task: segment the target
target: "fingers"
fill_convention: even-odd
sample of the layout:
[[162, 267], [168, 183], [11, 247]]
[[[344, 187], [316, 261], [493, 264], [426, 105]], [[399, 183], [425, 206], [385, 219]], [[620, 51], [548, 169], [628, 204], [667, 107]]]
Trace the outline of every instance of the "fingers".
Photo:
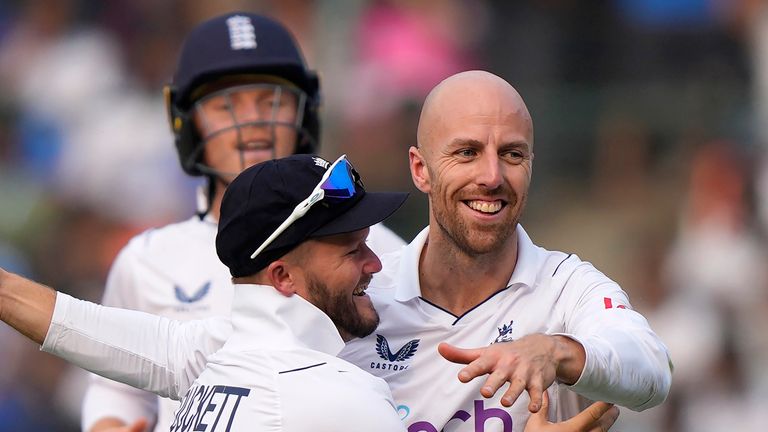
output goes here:
[[612, 405], [599, 419], [595, 424], [595, 427], [589, 432], [607, 432], [614, 423], [615, 423], [619, 416], [620, 411], [618, 407]]
[[[491, 372], [493, 368], [493, 361], [482, 356], [487, 348], [467, 349], [459, 348], [447, 343], [440, 343], [438, 346], [438, 351], [443, 357], [452, 362], [469, 365], [459, 372], [458, 377], [460, 381], [466, 383], [479, 376], [487, 374]], [[491, 393], [495, 393], [498, 386]]]
[[453, 345], [443, 342], [438, 345], [438, 352], [446, 359], [454, 363], [468, 364], [480, 357], [484, 350], [483, 348], [475, 349], [467, 349], [459, 348]]
[[528, 391], [530, 400], [528, 408], [531, 413], [535, 413], [539, 411], [542, 406], [542, 394], [546, 393], [541, 386], [535, 382], [530, 384], [527, 389]]
[[[565, 422], [571, 427], [576, 430], [581, 430], [598, 431], [603, 430], [607, 431], [616, 420], [618, 416], [618, 409], [611, 404], [603, 402], [595, 402], [578, 414]], [[606, 429], [601, 429], [604, 425]], [[615, 411], [610, 410], [615, 409]], [[586, 428], [591, 427], [591, 429]]]
[[544, 391], [541, 408], [538, 412], [533, 413], [529, 418], [526, 424], [525, 431], [523, 432], [531, 432], [541, 430], [545, 425], [549, 424], [547, 416], [549, 405], [549, 399], [548, 394]]
[[526, 387], [526, 382], [519, 378], [514, 377], [508, 379], [509, 385], [507, 389], [501, 399], [502, 405], [506, 407], [511, 407], [520, 395], [522, 394]]

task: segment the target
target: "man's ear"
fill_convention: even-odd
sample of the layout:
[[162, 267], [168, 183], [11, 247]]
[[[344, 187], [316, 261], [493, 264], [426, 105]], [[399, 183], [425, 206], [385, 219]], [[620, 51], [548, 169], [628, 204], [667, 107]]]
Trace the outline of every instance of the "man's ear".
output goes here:
[[296, 293], [297, 287], [296, 278], [298, 275], [294, 273], [298, 270], [297, 267], [289, 265], [285, 260], [279, 259], [269, 264], [269, 265], [265, 270], [266, 276], [273, 287], [284, 296], [289, 297]]
[[413, 183], [422, 193], [429, 193], [431, 188], [429, 174], [424, 158], [419, 148], [413, 146], [409, 148], [409, 165]]

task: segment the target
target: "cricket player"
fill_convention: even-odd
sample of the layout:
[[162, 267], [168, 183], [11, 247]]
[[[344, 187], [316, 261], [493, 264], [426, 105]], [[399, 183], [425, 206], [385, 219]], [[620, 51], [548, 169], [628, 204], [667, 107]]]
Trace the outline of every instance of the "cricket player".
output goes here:
[[[387, 381], [410, 432], [459, 431], [521, 431], [529, 415], [541, 409], [543, 392], [549, 391], [550, 409], [558, 420], [572, 417], [589, 399], [606, 401], [640, 411], [660, 404], [668, 394], [671, 378], [668, 351], [640, 314], [633, 310], [625, 292], [615, 282], [575, 255], [547, 250], [534, 244], [519, 222], [526, 203], [534, 163], [534, 131], [530, 113], [518, 92], [501, 78], [484, 71], [467, 71], [448, 78], [433, 89], [424, 102], [417, 133], [417, 145], [409, 150], [410, 169], [415, 186], [429, 197], [430, 224], [403, 251], [383, 256], [384, 271], [375, 277], [369, 293], [382, 318], [379, 328], [370, 336], [350, 341], [341, 356]], [[442, 356], [459, 364], [442, 364]]]
[[[103, 300], [104, 305], [139, 310], [181, 320], [229, 315], [233, 292], [229, 272], [216, 255], [214, 243], [222, 198], [229, 183], [244, 169], [258, 162], [299, 153], [314, 153], [318, 146], [320, 123], [318, 112], [320, 104], [319, 80], [315, 72], [307, 68], [300, 50], [293, 37], [282, 24], [261, 15], [238, 12], [215, 17], [196, 26], [184, 41], [172, 83], [165, 89], [170, 121], [182, 169], [191, 176], [205, 176], [208, 186], [199, 193], [199, 214], [184, 221], [145, 232], [132, 239], [116, 258], [109, 274]], [[154, 431], [168, 431], [178, 403], [95, 376], [86, 394], [82, 412], [82, 426], [85, 431], [106, 431], [146, 419], [155, 424]], [[370, 228], [369, 244], [374, 251], [382, 253], [401, 248], [405, 243], [385, 226], [378, 224]]]

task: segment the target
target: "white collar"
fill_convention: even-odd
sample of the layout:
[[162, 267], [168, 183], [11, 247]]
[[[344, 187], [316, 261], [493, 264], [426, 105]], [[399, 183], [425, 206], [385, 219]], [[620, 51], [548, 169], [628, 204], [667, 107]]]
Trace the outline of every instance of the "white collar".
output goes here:
[[[422, 296], [419, 281], [419, 269], [420, 255], [428, 238], [429, 228], [428, 225], [416, 236], [412, 242], [402, 249], [398, 272], [396, 276], [395, 300], [403, 302]], [[515, 233], [518, 237], [518, 259], [507, 286], [522, 284], [530, 287], [534, 286], [539, 269], [545, 257], [539, 247], [534, 244], [522, 226], [518, 224]]]
[[281, 294], [272, 286], [245, 284], [235, 284], [234, 291], [232, 315], [233, 335], [227, 342], [241, 346], [252, 347], [289, 348], [299, 346], [336, 356], [344, 346], [344, 342], [332, 320], [315, 306], [298, 295], [286, 297]]

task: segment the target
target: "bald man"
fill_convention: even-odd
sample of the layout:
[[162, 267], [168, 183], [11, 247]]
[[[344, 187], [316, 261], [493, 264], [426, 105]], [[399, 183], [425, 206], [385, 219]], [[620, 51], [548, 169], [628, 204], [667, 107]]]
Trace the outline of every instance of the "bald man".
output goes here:
[[[450, 430], [461, 431], [521, 431], [529, 415], [542, 407], [542, 393], [549, 388], [551, 416], [558, 420], [573, 416], [589, 399], [607, 401], [641, 411], [664, 401], [672, 381], [667, 350], [642, 316], [633, 310], [624, 291], [614, 282], [573, 254], [549, 251], [535, 245], [518, 222], [524, 210], [532, 174], [534, 155], [533, 122], [523, 99], [509, 83], [489, 72], [471, 71], [452, 76], [435, 87], [424, 103], [418, 127], [417, 146], [409, 149], [410, 170], [414, 184], [429, 197], [429, 225], [400, 253], [383, 257], [384, 274], [376, 278], [369, 293], [381, 316], [381, 324], [371, 336], [348, 343], [340, 356], [387, 381], [410, 432]], [[447, 359], [460, 364], [447, 366], [438, 351]], [[478, 349], [459, 349], [454, 346], [485, 347]], [[505, 392], [496, 391], [509, 382]], [[490, 373], [486, 379], [472, 379]]]
[[[523, 99], [506, 81], [488, 72], [473, 71], [456, 75], [440, 83], [427, 98], [420, 119], [417, 147], [409, 149], [410, 167], [415, 185], [430, 197], [430, 223], [406, 249], [382, 257], [383, 270], [374, 277], [367, 291], [382, 318], [379, 326], [370, 336], [350, 341], [339, 356], [388, 381], [399, 413], [409, 431], [522, 431], [530, 415], [541, 410], [545, 391], [549, 394], [548, 417], [554, 421], [572, 417], [589, 399], [609, 401], [639, 411], [662, 403], [669, 390], [671, 375], [667, 350], [642, 316], [633, 310], [625, 294], [617, 284], [574, 255], [537, 248], [519, 223], [531, 179], [533, 156], [533, 126]], [[42, 349], [82, 364], [87, 356], [90, 368], [109, 373], [154, 392], [165, 393], [164, 382], [154, 377], [172, 376], [182, 381], [191, 379], [228, 335], [228, 323], [216, 320], [153, 328], [156, 322], [133, 314], [101, 314], [97, 319], [85, 317], [75, 309], [54, 314]], [[115, 344], [114, 328], [155, 335], [152, 341], [136, 340], [124, 345]], [[146, 345], [175, 346], [179, 361], [153, 357]], [[606, 423], [596, 423], [583, 430], [602, 430], [616, 419], [611, 416]], [[509, 381], [505, 392], [496, 391]]]

